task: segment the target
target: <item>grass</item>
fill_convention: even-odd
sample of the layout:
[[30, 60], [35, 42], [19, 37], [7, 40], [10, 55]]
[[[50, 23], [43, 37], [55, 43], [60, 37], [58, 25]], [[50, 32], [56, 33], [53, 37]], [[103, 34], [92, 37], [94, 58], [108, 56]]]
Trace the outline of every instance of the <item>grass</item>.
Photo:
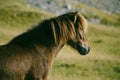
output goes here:
[[[52, 74], [53, 76], [51, 79], [52, 80], [56, 80], [56, 77], [53, 77], [56, 76], [57, 76], [57, 79], [60, 80], [119, 80], [120, 78], [120, 58], [119, 60], [120, 54], [120, 45], [117, 45], [120, 43], [120, 39], [119, 35], [120, 33], [120, 29], [118, 28], [113, 27], [109, 27], [109, 28], [102, 25], [100, 25], [90, 24], [89, 31], [87, 35], [91, 43], [91, 51], [88, 55], [84, 56], [79, 55], [76, 51], [71, 49], [69, 46], [65, 46], [59, 54], [56, 60], [54, 65]], [[61, 76], [62, 78], [62, 79], [60, 78]], [[95, 27], [98, 26], [100, 27]]]
[[49, 13], [49, 15], [43, 11], [38, 10], [37, 8], [31, 7], [27, 8], [26, 3], [25, 5], [22, 1], [18, 0], [12, 0], [14, 1], [8, 0], [3, 0], [1, 1], [0, 2], [0, 6], [1, 4], [0, 9], [0, 44], [3, 44], [7, 42], [13, 38], [13, 36], [20, 34], [20, 33], [25, 31], [31, 28], [37, 24], [40, 22], [38, 21], [44, 20], [42, 19], [47, 18], [52, 16], [54, 15]]
[[[78, 52], [67, 45], [61, 50], [56, 58], [55, 62], [54, 62], [51, 74], [50, 80], [94, 80], [119, 80], [120, 78], [120, 47], [119, 42], [120, 44], [120, 38], [119, 36], [120, 32], [120, 28], [115, 26], [120, 26], [120, 25], [114, 25], [110, 26], [101, 24], [97, 24], [89, 23], [89, 29], [87, 35], [87, 36], [90, 41], [91, 48], [91, 52], [87, 55], [85, 56], [81, 56]], [[14, 37], [19, 34], [27, 30], [32, 26], [36, 24], [43, 19], [49, 17], [53, 15], [44, 12], [32, 7], [32, 8], [27, 9], [25, 5], [25, 4], [18, 0], [1, 0], [0, 3], [0, 43], [1, 45], [6, 43]], [[112, 17], [109, 19], [106, 19], [109, 17], [104, 17], [107, 21], [107, 23], [111, 22], [109, 21], [110, 19], [112, 23], [109, 24], [113, 24], [115, 22], [111, 20], [113, 19], [114, 19], [116, 23], [118, 20], [115, 14], [111, 14]], [[97, 16], [102, 17], [104, 16], [98, 14], [99, 10], [95, 12], [96, 17]]]

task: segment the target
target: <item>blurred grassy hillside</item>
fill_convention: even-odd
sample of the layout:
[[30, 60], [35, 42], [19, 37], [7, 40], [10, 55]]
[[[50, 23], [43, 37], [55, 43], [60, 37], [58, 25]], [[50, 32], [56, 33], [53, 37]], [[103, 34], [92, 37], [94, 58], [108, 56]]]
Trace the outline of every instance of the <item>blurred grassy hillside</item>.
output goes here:
[[[96, 9], [96, 8], [84, 5], [85, 4], [73, 4], [77, 7], [76, 8], [82, 7], [81, 8], [89, 9], [87, 11], [94, 13], [93, 16], [98, 17], [100, 18], [102, 22], [101, 24], [89, 23], [89, 27], [88, 31], [87, 36], [90, 41], [91, 48], [91, 52], [87, 55], [86, 56], [82, 56], [70, 47], [67, 45], [62, 49], [56, 59], [52, 69], [51, 76], [50, 80], [119, 80], [120, 78], [120, 44], [119, 46], [120, 40], [120, 29], [119, 18], [120, 18], [118, 14], [108, 14]], [[1, 45], [6, 43], [14, 37], [19, 34], [31, 28], [39, 22], [45, 18], [47, 18], [53, 16], [52, 14], [41, 11], [34, 7], [27, 7], [26, 4], [21, 1], [17, 0], [0, 0], [0, 43]], [[91, 15], [90, 15], [85, 12], [82, 13], [89, 19], [91, 18]]]
[[49, 15], [46, 13], [42, 11], [41, 11], [34, 7], [29, 7], [28, 9], [25, 3], [24, 3], [20, 0], [1, 0], [0, 3], [0, 44], [6, 43], [7, 42], [17, 34], [21, 34], [20, 33], [31, 28], [35, 25], [40, 21], [44, 19], [45, 18], [46, 18], [54, 15], [50, 14]]
[[92, 6], [85, 5], [85, 4], [78, 3], [74, 3], [72, 4], [76, 7], [75, 8], [79, 10], [80, 8], [81, 10], [81, 12], [85, 15], [87, 19], [91, 21], [92, 19], [101, 21], [99, 23], [107, 25], [110, 25], [119, 26], [120, 24], [119, 20], [120, 22], [120, 14], [113, 14], [106, 11], [104, 11], [100, 9], [96, 8]]

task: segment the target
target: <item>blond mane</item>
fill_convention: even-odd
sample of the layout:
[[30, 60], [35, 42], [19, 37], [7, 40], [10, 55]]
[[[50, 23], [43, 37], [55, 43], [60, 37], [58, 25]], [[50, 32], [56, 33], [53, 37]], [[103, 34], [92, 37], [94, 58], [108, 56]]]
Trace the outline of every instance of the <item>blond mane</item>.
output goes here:
[[53, 31], [55, 43], [57, 44], [62, 43], [64, 43], [69, 39], [75, 38], [73, 37], [76, 35], [76, 31], [75, 24], [77, 24], [78, 29], [83, 30], [85, 32], [87, 32], [87, 22], [85, 18], [82, 16], [84, 15], [82, 15], [78, 12], [69, 12], [69, 13], [61, 15], [62, 16], [55, 17], [51, 19], [51, 26]]

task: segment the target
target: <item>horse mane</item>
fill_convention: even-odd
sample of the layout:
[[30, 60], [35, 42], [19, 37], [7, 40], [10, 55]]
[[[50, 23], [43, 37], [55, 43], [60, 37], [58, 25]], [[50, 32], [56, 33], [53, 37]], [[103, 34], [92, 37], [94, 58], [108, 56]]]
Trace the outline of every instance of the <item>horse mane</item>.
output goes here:
[[57, 17], [51, 19], [51, 26], [53, 31], [55, 43], [57, 44], [66, 42], [68, 40], [74, 38], [74, 37], [76, 34], [76, 30], [77, 28], [79, 32], [79, 30], [84, 30], [82, 31], [87, 32], [87, 22], [85, 18], [78, 12], [69, 12], [69, 13], [61, 15]]
[[[28, 31], [14, 38], [10, 43], [15, 43], [26, 44], [30, 44], [32, 41], [32, 43], [37, 42], [41, 42], [41, 44], [47, 44], [46, 42], [50, 42], [48, 44], [50, 45], [50, 43], [52, 43], [53, 40], [54, 42], [55, 44], [59, 44], [64, 43], [68, 40], [74, 38], [76, 35], [76, 29], [86, 31], [87, 29], [87, 24], [86, 20], [80, 13], [76, 12], [70, 12], [65, 14], [64, 14], [57, 17], [55, 17], [48, 19], [42, 21], [39, 25]], [[52, 37], [54, 39], [51, 39]], [[51, 40], [52, 40], [51, 42], [50, 40]]]

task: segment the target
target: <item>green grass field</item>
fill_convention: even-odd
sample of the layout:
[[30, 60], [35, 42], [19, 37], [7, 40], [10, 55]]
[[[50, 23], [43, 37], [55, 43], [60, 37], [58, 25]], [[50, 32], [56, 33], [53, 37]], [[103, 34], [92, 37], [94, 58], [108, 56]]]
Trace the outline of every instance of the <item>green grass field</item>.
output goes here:
[[[113, 20], [112, 22], [113, 17], [116, 24], [118, 21], [116, 17], [120, 17], [112, 13], [111, 18], [109, 16], [105, 19], [109, 24], [110, 20], [113, 24], [112, 26], [110, 25], [97, 24], [89, 23], [89, 27], [88, 31], [87, 36], [90, 42], [91, 48], [91, 50], [89, 54], [85, 56], [80, 55], [80, 54], [69, 46], [67, 45], [62, 49], [56, 58], [55, 63], [54, 61], [53, 67], [51, 73], [50, 80], [120, 80], [120, 26], [119, 24], [115, 25], [114, 24]], [[26, 8], [25, 4], [18, 0], [1, 0], [0, 3], [0, 45], [5, 44], [11, 40], [14, 37], [29, 29], [43, 19], [46, 18], [53, 16], [52, 14], [43, 12], [44, 11], [40, 11], [37, 9], [32, 7], [32, 8], [27, 9], [27, 6]], [[98, 11], [94, 10], [94, 11], [96, 14], [96, 16], [102, 17], [99, 13], [98, 15]]]

